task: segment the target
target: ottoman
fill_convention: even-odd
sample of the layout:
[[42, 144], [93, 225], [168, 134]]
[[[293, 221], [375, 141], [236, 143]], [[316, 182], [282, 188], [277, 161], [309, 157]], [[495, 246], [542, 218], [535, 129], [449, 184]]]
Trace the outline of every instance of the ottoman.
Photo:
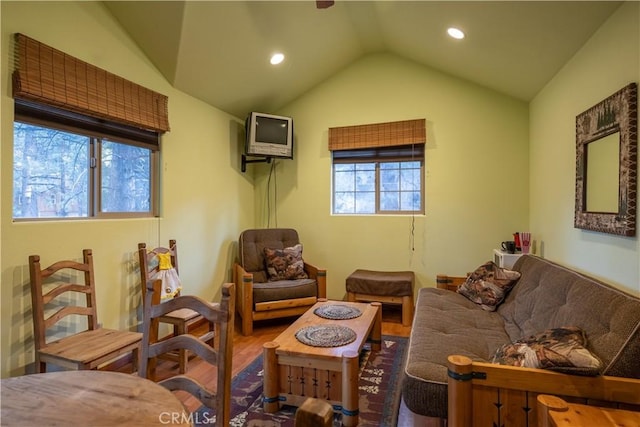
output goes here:
[[402, 304], [402, 324], [405, 326], [410, 326], [412, 322], [414, 304], [413, 293], [415, 278], [414, 272], [410, 271], [393, 271], [389, 272], [358, 269], [348, 276], [346, 280], [347, 299], [352, 302], [361, 301]]

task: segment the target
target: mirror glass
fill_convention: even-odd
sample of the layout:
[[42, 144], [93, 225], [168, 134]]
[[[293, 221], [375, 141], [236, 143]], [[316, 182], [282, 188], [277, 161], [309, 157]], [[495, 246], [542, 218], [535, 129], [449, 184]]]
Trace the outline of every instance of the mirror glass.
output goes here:
[[586, 149], [586, 180], [585, 184], [586, 198], [586, 210], [589, 212], [600, 212], [613, 213], [618, 212], [619, 202], [619, 180], [620, 170], [619, 166], [620, 152], [620, 132], [616, 132], [599, 139], [595, 140], [587, 144]]

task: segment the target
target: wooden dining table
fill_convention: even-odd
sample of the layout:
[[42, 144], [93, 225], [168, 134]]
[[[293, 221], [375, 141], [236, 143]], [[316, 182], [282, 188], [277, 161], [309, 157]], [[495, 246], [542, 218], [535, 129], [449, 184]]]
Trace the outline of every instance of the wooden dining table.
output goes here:
[[0, 380], [0, 422], [2, 426], [149, 426], [188, 426], [193, 424], [193, 414], [189, 414], [175, 395], [165, 388], [151, 381], [135, 375], [108, 371], [83, 370], [75, 371], [54, 372], [13, 377]]

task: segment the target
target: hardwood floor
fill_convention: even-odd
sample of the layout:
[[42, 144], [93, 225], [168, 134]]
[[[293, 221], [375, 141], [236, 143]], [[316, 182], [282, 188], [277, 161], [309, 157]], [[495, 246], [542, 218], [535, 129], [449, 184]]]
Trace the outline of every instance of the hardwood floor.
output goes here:
[[[240, 332], [240, 323], [237, 317], [234, 336], [233, 361], [232, 368], [233, 376], [240, 372], [262, 353], [264, 343], [271, 341], [277, 337], [291, 322], [291, 318], [275, 319], [255, 323], [253, 335], [244, 337]], [[383, 305], [383, 316], [382, 331], [383, 335], [391, 335], [409, 337], [411, 327], [401, 325], [401, 306]], [[197, 358], [191, 358], [188, 364], [188, 373], [208, 384], [215, 384], [215, 372]], [[429, 425], [428, 420], [413, 413], [402, 404], [398, 421], [399, 427], [425, 426]], [[159, 380], [175, 374], [177, 370], [177, 363], [166, 360], [158, 360], [155, 380]], [[193, 411], [199, 406], [199, 402], [185, 393], [180, 396], [188, 410]]]

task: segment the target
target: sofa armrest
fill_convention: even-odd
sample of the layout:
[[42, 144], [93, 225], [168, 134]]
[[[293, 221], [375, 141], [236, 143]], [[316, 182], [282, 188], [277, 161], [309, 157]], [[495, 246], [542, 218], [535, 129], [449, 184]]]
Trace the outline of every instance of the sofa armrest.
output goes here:
[[326, 269], [321, 269], [311, 264], [304, 262], [304, 269], [308, 276], [316, 281], [318, 288], [318, 298], [326, 298]]
[[233, 280], [236, 285], [236, 291], [237, 295], [236, 302], [236, 307], [239, 314], [244, 318], [245, 314], [250, 317], [253, 309], [253, 274], [246, 272], [240, 264], [234, 262]]
[[455, 292], [457, 291], [459, 285], [463, 284], [466, 281], [467, 277], [455, 276], [450, 276], [441, 274], [437, 274], [437, 288], [442, 289], [449, 290]]
[[509, 419], [516, 425], [537, 425], [536, 398], [537, 394], [548, 394], [581, 399], [597, 401], [598, 405], [605, 401], [614, 405], [640, 405], [640, 379], [600, 376], [593, 377], [564, 374], [542, 369], [523, 368], [473, 361], [466, 356], [452, 355], [448, 357], [448, 416], [449, 426], [464, 427], [475, 425], [489, 425], [493, 422]]

